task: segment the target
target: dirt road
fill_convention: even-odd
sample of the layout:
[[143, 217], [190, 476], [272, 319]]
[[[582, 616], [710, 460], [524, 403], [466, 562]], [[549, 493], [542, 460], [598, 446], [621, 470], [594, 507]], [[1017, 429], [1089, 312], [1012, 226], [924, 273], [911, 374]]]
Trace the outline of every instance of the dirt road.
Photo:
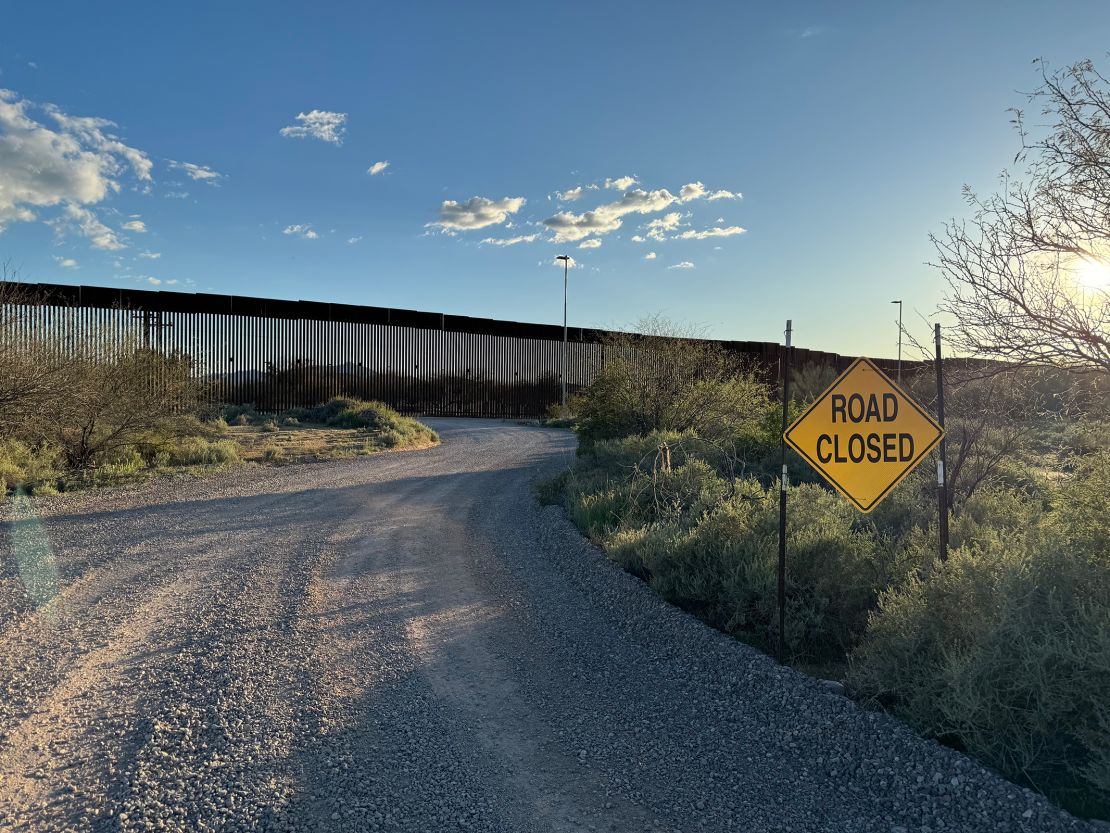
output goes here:
[[165, 480], [138, 490], [52, 499], [4, 508], [0, 551], [0, 831], [301, 831], [764, 831], [1085, 830], [1086, 826], [947, 749], [919, 740], [899, 723], [859, 707], [670, 607], [583, 542], [557, 510], [536, 505], [531, 484], [569, 461], [574, 441], [568, 433], [493, 422], [429, 420], [445, 439], [441, 448], [328, 463], [235, 471], [204, 480]]

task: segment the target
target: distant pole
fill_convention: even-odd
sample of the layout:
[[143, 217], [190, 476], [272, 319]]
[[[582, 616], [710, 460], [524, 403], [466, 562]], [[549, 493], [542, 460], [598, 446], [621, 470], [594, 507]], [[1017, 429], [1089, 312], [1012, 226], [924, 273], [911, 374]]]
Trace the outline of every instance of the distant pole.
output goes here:
[[[947, 560], [949, 531], [949, 514], [945, 467], [946, 463], [946, 442], [942, 434], [938, 450], [937, 473], [938, 515], [938, 555], [941, 562]], [[941, 328], [939, 322], [934, 328], [935, 342], [935, 361], [937, 396], [937, 410], [938, 422], [943, 431], [945, 423], [943, 368], [941, 348]]]
[[895, 300], [890, 303], [897, 304], [899, 308], [898, 321], [898, 344], [897, 373], [896, 380], [898, 385], [901, 386], [902, 378], [902, 335], [903, 331], [902, 318], [902, 314], [903, 304], [902, 300]]
[[780, 440], [780, 458], [781, 464], [779, 518], [778, 583], [777, 593], [778, 617], [777, 657], [780, 663], [784, 661], [785, 653], [785, 597], [786, 575], [786, 533], [788, 476], [785, 435], [788, 425], [789, 413], [792, 325], [792, 321], [787, 319], [785, 334], [785, 348], [782, 361], [783, 378], [782, 433]]
[[555, 259], [564, 261], [564, 300], [563, 333], [562, 364], [561, 381], [562, 381], [561, 394], [561, 402], [564, 409], [566, 408], [567, 400], [567, 294], [569, 261], [570, 257], [566, 255], [560, 255]]

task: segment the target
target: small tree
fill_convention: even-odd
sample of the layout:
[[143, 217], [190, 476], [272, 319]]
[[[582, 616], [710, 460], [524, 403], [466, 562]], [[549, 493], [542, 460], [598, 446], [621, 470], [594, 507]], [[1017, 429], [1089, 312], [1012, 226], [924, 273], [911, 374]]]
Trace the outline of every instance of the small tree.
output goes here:
[[1110, 289], [1105, 285], [1084, 286], [1076, 277], [1092, 267], [1110, 269], [1110, 129], [1110, 85], [1090, 61], [1082, 61], [1062, 71], [1050, 72], [1042, 62], [1037, 62], [1043, 83], [1028, 97], [1049, 123], [1043, 127], [1031, 128], [1023, 111], [1014, 110], [1014, 124], [1023, 142], [1014, 162], [1026, 163], [1025, 178], [1019, 181], [1004, 175], [1000, 192], [983, 198], [965, 187], [965, 197], [974, 214], [970, 221], [947, 223], [942, 234], [931, 236], [938, 255], [937, 263], [951, 290], [940, 308], [955, 320], [948, 336], [956, 348], [970, 355], [1025, 365], [1055, 365], [1076, 369], [1110, 371]]
[[126, 346], [106, 355], [93, 350], [68, 362], [67, 370], [73, 381], [68, 397], [39, 422], [42, 438], [60, 446], [70, 467], [79, 470], [91, 467], [100, 460], [142, 440], [157, 442], [181, 435], [194, 427], [186, 417], [195, 412], [201, 400], [201, 385], [194, 379], [189, 358], [178, 355], [167, 355], [142, 347]]
[[683, 329], [664, 319], [652, 318], [638, 322], [639, 335], [616, 335], [606, 345], [606, 365], [582, 396], [576, 427], [585, 449], [595, 440], [645, 434], [655, 431], [692, 431], [708, 442], [730, 445], [744, 432], [759, 430], [770, 406], [769, 389], [743, 359], [729, 352], [719, 343], [698, 338], [694, 331]]

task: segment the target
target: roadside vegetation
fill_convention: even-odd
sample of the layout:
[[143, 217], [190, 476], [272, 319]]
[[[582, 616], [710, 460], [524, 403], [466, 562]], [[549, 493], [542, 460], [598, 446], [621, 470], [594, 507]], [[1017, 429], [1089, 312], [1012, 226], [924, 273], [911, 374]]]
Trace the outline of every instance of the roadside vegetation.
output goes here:
[[[986, 375], [953, 363], [955, 379], [948, 403], [951, 528], [950, 558], [938, 562], [934, 468], [924, 464], [867, 517], [821, 483], [800, 458], [790, 458], [786, 643], [789, 662], [811, 673], [844, 681], [854, 696], [891, 709], [924, 733], [971, 753], [1014, 779], [1043, 791], [1079, 813], [1106, 816], [1110, 808], [1110, 492], [1110, 380], [1106, 376], [1027, 368]], [[574, 523], [613, 559], [670, 601], [728, 633], [770, 652], [777, 639], [776, 611], [780, 392], [713, 344], [676, 339], [664, 342], [650, 361], [613, 361], [576, 402], [579, 451], [575, 466], [542, 488], [543, 499], [563, 505]], [[795, 415], [832, 379], [827, 370], [806, 366], [795, 371]], [[931, 369], [909, 374], [906, 386], [926, 405], [934, 400]]]
[[259, 413], [250, 406], [224, 406], [212, 402], [204, 383], [196, 378], [189, 357], [145, 348], [138, 338], [84, 339], [75, 345], [48, 331], [36, 340], [14, 337], [21, 289], [18, 283], [0, 281], [0, 499], [14, 491], [42, 495], [131, 481], [168, 470], [198, 472], [245, 463], [277, 463], [356, 456], [383, 451], [427, 447], [439, 442], [434, 430], [379, 403], [338, 396], [313, 409], [300, 408], [273, 414]]

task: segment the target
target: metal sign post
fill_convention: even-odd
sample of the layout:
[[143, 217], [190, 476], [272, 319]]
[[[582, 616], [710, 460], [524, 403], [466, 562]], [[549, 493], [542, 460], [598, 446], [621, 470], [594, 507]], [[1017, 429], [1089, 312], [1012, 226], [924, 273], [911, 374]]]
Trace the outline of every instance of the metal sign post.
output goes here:
[[792, 320], [787, 320], [785, 334], [785, 349], [782, 360], [783, 382], [782, 423], [783, 435], [780, 452], [781, 469], [780, 484], [778, 572], [777, 604], [778, 608], [778, 624], [777, 657], [780, 662], [784, 662], [785, 646], [785, 598], [787, 501], [789, 480], [786, 458], [787, 450], [785, 436], [789, 418], [792, 324]]
[[[949, 531], [949, 510], [946, 477], [946, 444], [942, 433], [937, 464], [938, 522], [938, 555], [941, 562], [947, 560]], [[938, 422], [943, 432], [945, 422], [944, 401], [943, 364], [941, 350], [941, 328], [938, 322], [934, 329], [935, 343], [935, 362], [937, 397], [937, 412]]]

